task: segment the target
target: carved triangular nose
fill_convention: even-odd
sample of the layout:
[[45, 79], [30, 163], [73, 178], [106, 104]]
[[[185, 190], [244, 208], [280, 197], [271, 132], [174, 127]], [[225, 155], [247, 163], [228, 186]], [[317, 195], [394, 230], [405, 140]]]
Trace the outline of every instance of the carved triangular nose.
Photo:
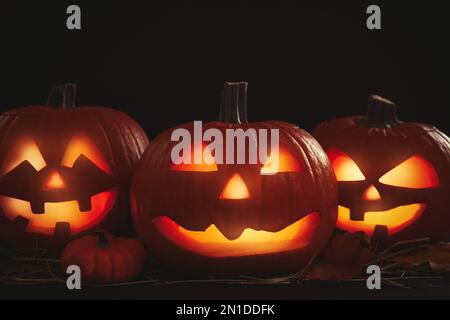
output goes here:
[[250, 198], [249, 192], [247, 187], [244, 181], [241, 176], [237, 173], [235, 173], [228, 181], [225, 186], [219, 198], [222, 199], [231, 199], [235, 200], [240, 199], [246, 199]]
[[44, 190], [48, 190], [59, 189], [65, 188], [65, 184], [64, 181], [58, 171], [52, 171], [49, 175], [44, 183], [43, 188]]
[[372, 201], [381, 199], [381, 197], [378, 190], [377, 189], [374, 185], [370, 185], [363, 193], [361, 197], [362, 200]]

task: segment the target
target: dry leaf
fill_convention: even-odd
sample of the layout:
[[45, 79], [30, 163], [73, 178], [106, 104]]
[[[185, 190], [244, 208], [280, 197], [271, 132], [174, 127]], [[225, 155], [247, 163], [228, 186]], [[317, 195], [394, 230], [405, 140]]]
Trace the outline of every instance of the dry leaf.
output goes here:
[[401, 266], [408, 269], [427, 263], [431, 268], [431, 269], [437, 273], [450, 273], [450, 242], [440, 242], [428, 247], [423, 249], [408, 253], [391, 257], [389, 260], [397, 263]]
[[317, 280], [341, 280], [350, 279], [361, 274], [362, 268], [372, 259], [374, 255], [370, 248], [367, 238], [362, 232], [352, 233], [336, 233], [325, 249], [318, 262], [310, 267], [306, 274], [306, 279]]

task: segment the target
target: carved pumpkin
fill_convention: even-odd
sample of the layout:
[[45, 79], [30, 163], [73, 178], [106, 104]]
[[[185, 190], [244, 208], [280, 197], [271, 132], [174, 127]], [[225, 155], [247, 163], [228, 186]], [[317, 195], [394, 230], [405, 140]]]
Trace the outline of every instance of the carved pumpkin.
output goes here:
[[145, 262], [146, 253], [145, 249], [139, 240], [120, 237], [115, 237], [107, 233], [99, 232], [97, 236], [85, 236], [70, 242], [64, 249], [61, 256], [61, 265], [64, 270], [71, 265], [76, 265], [80, 267], [82, 282], [105, 283], [116, 283], [132, 279], [141, 273]]
[[135, 121], [120, 111], [98, 107], [74, 107], [75, 88], [72, 84], [54, 89], [52, 99], [62, 94], [62, 107], [31, 106], [14, 109], [0, 115], [0, 237], [15, 246], [28, 245], [28, 240], [40, 239], [42, 246], [61, 244], [70, 237], [89, 230], [100, 225], [115, 231], [127, 224], [129, 211], [127, 198], [133, 165], [140, 157], [148, 142], [145, 134]]
[[[317, 142], [306, 132], [293, 124], [277, 121], [246, 123], [246, 83], [226, 83], [223, 91], [220, 121], [205, 123], [203, 128], [216, 128], [224, 134], [226, 129], [271, 128], [279, 129], [279, 165], [276, 171], [271, 164], [271, 154], [264, 164], [216, 164], [214, 160], [201, 164], [174, 164], [171, 160], [171, 151], [174, 145], [171, 139], [172, 128], [157, 137], [149, 146], [137, 167], [133, 178], [131, 196], [133, 221], [138, 234], [151, 251], [169, 265], [182, 268], [184, 272], [204, 272], [221, 275], [244, 274], [273, 274], [301, 269], [326, 244], [334, 229], [337, 207], [337, 194], [335, 177], [326, 155]], [[187, 129], [193, 136], [193, 126], [191, 122], [177, 127]], [[203, 157], [209, 154], [203, 150]]]
[[450, 218], [446, 204], [450, 188], [450, 140], [446, 135], [432, 126], [425, 124], [402, 122], [397, 119], [395, 103], [374, 95], [369, 98], [369, 106], [367, 115], [342, 118], [322, 123], [312, 132], [326, 151], [330, 159], [338, 181], [339, 191], [339, 207], [337, 227], [351, 232], [362, 231], [369, 235], [374, 235], [378, 240], [387, 242], [425, 236], [437, 238], [447, 238], [450, 234]]

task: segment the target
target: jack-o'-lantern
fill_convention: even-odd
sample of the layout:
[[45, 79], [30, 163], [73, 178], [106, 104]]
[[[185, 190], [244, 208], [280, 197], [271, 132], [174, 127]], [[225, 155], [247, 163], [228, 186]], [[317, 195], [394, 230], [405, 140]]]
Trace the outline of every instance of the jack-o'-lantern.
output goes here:
[[339, 206], [337, 227], [351, 232], [362, 231], [380, 241], [389, 242], [427, 236], [434, 238], [448, 238], [450, 234], [450, 215], [447, 208], [446, 198], [450, 190], [450, 140], [446, 135], [432, 126], [425, 124], [402, 122], [397, 119], [395, 104], [381, 97], [372, 95], [369, 100], [368, 112], [366, 116], [356, 116], [337, 119], [322, 123], [312, 132], [327, 152], [338, 180], [339, 198]]
[[148, 142], [145, 134], [135, 121], [120, 111], [106, 108], [82, 106], [74, 108], [75, 86], [69, 84], [52, 90], [51, 101], [61, 97], [61, 107], [39, 106], [30, 106], [13, 109], [0, 115], [0, 236], [15, 247], [28, 244], [28, 240], [41, 240], [41, 246], [61, 245], [72, 236], [79, 234], [101, 225], [108, 229], [120, 231], [120, 227], [127, 224], [129, 211], [127, 198], [133, 165], [140, 157]]
[[168, 130], [157, 137], [149, 146], [136, 168], [132, 183], [131, 196], [132, 216], [137, 233], [149, 249], [170, 267], [181, 267], [185, 273], [197, 272], [218, 275], [255, 274], [266, 275], [297, 270], [309, 262], [312, 257], [323, 248], [334, 230], [337, 212], [337, 189], [335, 177], [326, 155], [315, 139], [306, 132], [293, 124], [277, 121], [248, 123], [246, 117], [246, 102], [247, 82], [225, 83], [219, 121], [202, 124], [205, 131], [210, 128], [221, 131], [224, 137], [227, 129], [279, 129], [278, 167], [273, 166], [274, 155], [269, 153], [264, 163], [216, 162], [205, 143], [199, 144], [204, 160], [201, 164], [172, 163], [171, 154], [175, 143], [170, 138], [176, 128], [185, 128], [194, 136], [194, 125], [190, 123]]

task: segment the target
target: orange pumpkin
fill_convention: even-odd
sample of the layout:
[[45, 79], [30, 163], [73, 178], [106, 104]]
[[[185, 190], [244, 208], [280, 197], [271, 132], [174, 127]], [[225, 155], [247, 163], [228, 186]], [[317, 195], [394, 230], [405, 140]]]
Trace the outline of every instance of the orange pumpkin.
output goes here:
[[15, 246], [27, 245], [36, 239], [40, 240], [40, 245], [45, 246], [60, 245], [73, 236], [100, 226], [116, 231], [121, 231], [129, 219], [128, 193], [133, 165], [140, 157], [148, 143], [146, 135], [135, 121], [120, 111], [106, 108], [86, 106], [74, 107], [75, 85], [65, 85], [54, 90], [52, 97], [59, 96], [60, 106], [56, 107], [42, 106], [32, 106], [17, 108], [0, 115], [0, 237]]
[[[326, 244], [335, 226], [337, 193], [334, 175], [327, 157], [317, 142], [306, 132], [295, 125], [279, 121], [248, 123], [246, 117], [246, 83], [226, 83], [223, 91], [220, 121], [203, 124], [204, 129], [215, 128], [225, 134], [226, 129], [279, 129], [279, 169], [271, 168], [271, 154], [264, 164], [219, 164], [214, 162], [214, 158], [203, 164], [174, 164], [171, 160], [171, 152], [175, 143], [171, 141], [172, 128], [158, 136], [149, 146], [137, 167], [133, 178], [131, 195], [133, 219], [138, 235], [151, 251], [171, 266], [182, 268], [184, 272], [199, 272], [223, 275], [240, 274], [273, 274], [297, 270], [306, 264]], [[189, 123], [177, 127], [186, 129], [194, 136], [193, 124]]]
[[145, 262], [146, 253], [144, 247], [138, 240], [119, 237], [115, 237], [107, 233], [99, 232], [96, 236], [85, 236], [79, 239], [74, 240], [67, 245], [61, 255], [61, 264], [64, 270], [71, 265], [75, 265], [79, 267], [81, 271], [81, 279], [83, 282], [104, 283], [115, 283], [129, 280], [134, 278], [141, 273]]
[[351, 232], [362, 231], [382, 241], [387, 242], [428, 236], [443, 239], [448, 238], [450, 234], [450, 218], [447, 207], [447, 197], [450, 191], [450, 138], [431, 125], [398, 121], [396, 114], [396, 107], [394, 103], [378, 96], [372, 95], [369, 100], [368, 115], [347, 117], [324, 122], [313, 131], [313, 135], [317, 138], [327, 152], [337, 177], [339, 189], [339, 207], [337, 227]]

